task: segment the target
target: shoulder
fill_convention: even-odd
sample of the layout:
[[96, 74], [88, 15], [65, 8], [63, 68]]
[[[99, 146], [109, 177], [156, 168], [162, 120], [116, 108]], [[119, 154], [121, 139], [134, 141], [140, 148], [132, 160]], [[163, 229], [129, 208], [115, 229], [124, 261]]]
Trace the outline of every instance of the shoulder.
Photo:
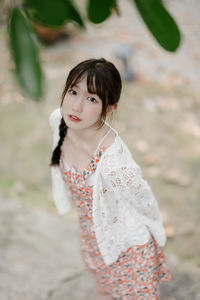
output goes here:
[[109, 147], [115, 142], [116, 134], [114, 131], [110, 131], [106, 138], [105, 139], [102, 144], [102, 146], [107, 148], [108, 147]]
[[136, 164], [136, 162], [132, 154], [132, 153], [126, 143], [122, 138], [123, 137], [119, 136], [117, 145], [117, 150], [118, 150], [116, 154], [119, 156], [123, 156], [127, 157], [127, 159], [130, 163], [131, 161]]
[[132, 155], [127, 145], [119, 134], [116, 136], [114, 133], [113, 143], [110, 145], [112, 146], [110, 150], [115, 154], [115, 156], [119, 157], [123, 156], [128, 158], [132, 158]]
[[60, 107], [57, 108], [50, 114], [49, 119], [49, 123], [53, 130], [54, 129], [56, 128], [54, 127], [57, 127], [60, 121], [62, 116], [61, 115], [60, 111]]
[[128, 147], [121, 137], [122, 136], [118, 135], [114, 137], [114, 140], [112, 144], [108, 148], [105, 152], [102, 158], [102, 166], [111, 165], [112, 165], [113, 168], [118, 168], [131, 166], [135, 168], [138, 167], [139, 167], [135, 160], [134, 159]]

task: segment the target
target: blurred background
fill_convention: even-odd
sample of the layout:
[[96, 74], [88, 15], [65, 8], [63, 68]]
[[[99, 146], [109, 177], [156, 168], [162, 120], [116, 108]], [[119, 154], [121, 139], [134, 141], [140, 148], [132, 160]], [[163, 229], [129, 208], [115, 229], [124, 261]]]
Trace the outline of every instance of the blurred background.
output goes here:
[[[52, 151], [52, 133], [48, 119], [51, 112], [60, 105], [62, 91], [69, 70], [82, 60], [103, 57], [114, 62], [124, 79], [120, 105], [112, 123], [129, 147], [137, 163], [142, 167], [144, 177], [150, 184], [160, 206], [168, 239], [165, 247], [165, 251], [172, 273], [172, 280], [161, 287], [161, 300], [187, 299], [195, 300], [200, 299], [200, 241], [200, 188], [199, 184], [200, 168], [200, 102], [199, 98], [200, 88], [200, 22], [199, 18], [200, 2], [196, 0], [187, 1], [171, 0], [162, 1], [167, 9], [176, 21], [182, 34], [181, 45], [173, 52], [167, 51], [158, 44], [148, 30], [138, 12], [131, 1], [119, 0], [118, 4], [120, 12], [120, 17], [115, 13], [101, 24], [95, 24], [89, 21], [85, 22], [85, 31], [79, 28], [70, 21], [55, 36], [46, 37], [39, 25], [34, 26], [38, 33], [37, 45], [43, 74], [43, 93], [39, 100], [34, 100], [21, 89], [14, 74], [15, 65], [10, 51], [6, 17], [2, 6], [0, 34], [0, 118], [1, 122], [0, 131], [1, 144], [0, 151], [1, 162], [0, 203], [0, 300], [32, 300], [95, 299], [94, 279], [86, 272], [79, 252], [78, 221], [75, 208], [67, 215], [58, 215], [53, 202], [51, 187], [50, 169], [49, 165]], [[84, 16], [85, 1], [77, 1]]]

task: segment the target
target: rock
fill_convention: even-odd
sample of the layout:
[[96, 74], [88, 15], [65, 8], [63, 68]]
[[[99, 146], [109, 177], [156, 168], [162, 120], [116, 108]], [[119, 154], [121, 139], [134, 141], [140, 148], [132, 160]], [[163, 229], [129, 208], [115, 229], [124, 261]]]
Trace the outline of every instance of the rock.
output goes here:
[[153, 153], [148, 153], [145, 157], [144, 159], [146, 164], [151, 165], [155, 165], [159, 163], [159, 158], [157, 154]]
[[142, 139], [138, 140], [134, 143], [135, 148], [140, 152], [142, 153], [146, 153], [149, 149], [149, 145], [148, 145], [147, 141], [146, 141]]
[[177, 184], [183, 186], [188, 186], [190, 183], [190, 181], [188, 177], [182, 174], [180, 170], [176, 169], [172, 169], [168, 171], [167, 172], [164, 176], [164, 179], [168, 182], [173, 184]]
[[172, 98], [159, 98], [157, 102], [157, 104], [158, 110], [163, 112], [176, 111], [180, 109], [180, 105], [178, 101], [176, 100], [178, 99]]
[[167, 238], [173, 238], [175, 235], [175, 228], [171, 225], [166, 225], [164, 226], [165, 230], [165, 231]]
[[197, 138], [200, 138], [200, 125], [199, 120], [197, 120], [196, 116], [192, 113], [188, 113], [183, 116], [183, 119], [180, 125], [180, 127], [183, 131], [192, 135]]
[[155, 166], [151, 166], [145, 169], [145, 174], [148, 176], [146, 177], [153, 178], [158, 177], [160, 174], [160, 167]]
[[162, 219], [165, 224], [169, 223], [170, 222], [170, 218], [168, 213], [165, 211], [161, 211]]

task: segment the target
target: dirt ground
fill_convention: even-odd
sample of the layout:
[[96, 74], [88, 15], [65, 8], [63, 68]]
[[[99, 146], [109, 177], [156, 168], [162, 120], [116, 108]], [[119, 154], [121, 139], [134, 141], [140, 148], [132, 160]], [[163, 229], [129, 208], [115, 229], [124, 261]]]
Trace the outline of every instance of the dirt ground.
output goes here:
[[48, 122], [49, 113], [60, 104], [60, 99], [67, 72], [80, 61], [92, 57], [104, 57], [113, 61], [123, 74], [122, 62], [115, 56], [115, 51], [121, 43], [132, 46], [133, 52], [129, 60], [129, 66], [136, 74], [137, 80], [124, 83], [121, 100], [118, 111], [112, 124], [118, 131], [130, 148], [134, 158], [142, 168], [144, 177], [148, 180], [157, 199], [162, 213], [168, 239], [165, 250], [172, 273], [172, 280], [161, 287], [161, 300], [200, 300], [200, 238], [200, 188], [198, 179], [200, 174], [200, 104], [199, 96], [200, 90], [200, 25], [199, 16], [200, 2], [196, 0], [186, 1], [173, 0], [165, 2], [181, 29], [183, 38], [181, 46], [174, 55], [160, 48], [148, 32], [136, 11], [129, 1], [120, 0], [121, 17], [114, 16], [103, 24], [96, 26], [88, 24], [87, 31], [81, 32], [71, 25], [66, 26], [69, 38], [49, 47], [39, 46], [45, 77], [45, 94], [41, 102], [37, 103], [21, 94], [12, 75], [13, 64], [10, 59], [5, 28], [0, 29], [1, 70], [0, 75], [0, 114], [1, 124], [0, 131], [1, 143], [0, 154], [1, 158], [0, 207], [0, 300], [34, 300], [95, 299], [94, 279], [84, 270], [79, 251], [78, 230], [78, 221], [75, 208], [67, 215], [58, 216], [52, 198], [49, 162], [52, 148], [52, 134]]

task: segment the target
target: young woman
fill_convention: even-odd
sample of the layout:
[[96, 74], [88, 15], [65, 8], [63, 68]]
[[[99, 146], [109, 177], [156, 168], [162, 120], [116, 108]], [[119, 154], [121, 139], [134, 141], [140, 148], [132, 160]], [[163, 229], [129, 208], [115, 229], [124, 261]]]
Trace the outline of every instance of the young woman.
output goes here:
[[51, 162], [53, 196], [58, 212], [62, 215], [71, 209], [70, 197], [76, 207], [79, 218], [80, 230], [80, 244], [81, 254], [87, 270], [96, 277], [97, 300], [121, 299], [125, 300], [134, 299], [147, 300], [158, 299], [159, 283], [170, 279], [170, 274], [162, 248], [166, 241], [164, 230], [158, 205], [149, 185], [142, 177], [142, 170], [133, 158], [130, 152], [118, 133], [106, 120], [117, 107], [121, 91], [121, 80], [119, 72], [112, 63], [102, 58], [83, 61], [72, 69], [67, 78], [60, 106], [50, 115], [50, 123], [54, 133], [53, 152]]

